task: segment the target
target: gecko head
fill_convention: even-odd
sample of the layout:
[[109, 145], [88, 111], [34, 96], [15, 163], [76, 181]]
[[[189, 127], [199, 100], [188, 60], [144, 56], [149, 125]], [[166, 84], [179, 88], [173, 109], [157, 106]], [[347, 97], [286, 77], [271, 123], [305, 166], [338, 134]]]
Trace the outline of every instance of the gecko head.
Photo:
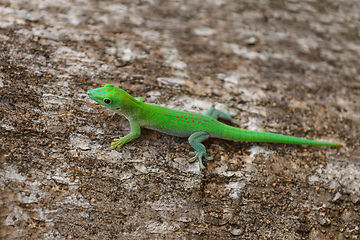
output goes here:
[[131, 96], [123, 90], [116, 87], [110, 84], [106, 84], [105, 86], [87, 91], [87, 95], [92, 99], [113, 111], [121, 111], [126, 105], [129, 101], [129, 96], [131, 99]]

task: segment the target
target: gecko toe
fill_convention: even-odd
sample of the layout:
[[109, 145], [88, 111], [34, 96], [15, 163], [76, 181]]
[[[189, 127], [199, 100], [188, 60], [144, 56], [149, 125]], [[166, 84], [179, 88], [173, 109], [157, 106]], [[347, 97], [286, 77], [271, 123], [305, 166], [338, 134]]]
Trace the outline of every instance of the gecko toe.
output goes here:
[[188, 154], [195, 157], [190, 158], [189, 161], [191, 163], [196, 162], [194, 161], [199, 160], [199, 163], [200, 167], [202, 170], [206, 168], [203, 163], [202, 160], [202, 159], [204, 156], [206, 160], [211, 160], [214, 158], [211, 156], [207, 156], [207, 154], [206, 153], [198, 152], [191, 152]]
[[199, 163], [200, 167], [202, 170], [206, 168], [203, 164], [201, 159], [200, 158]]
[[191, 163], [195, 162], [197, 160], [197, 156], [195, 156], [189, 159], [190, 164]]
[[119, 149], [125, 144], [122, 142], [122, 138], [117, 138], [119, 139], [114, 139], [114, 140], [111, 144], [111, 149], [119, 148]]
[[205, 158], [208, 160], [213, 160], [213, 158], [214, 157], [210, 156], [205, 155]]

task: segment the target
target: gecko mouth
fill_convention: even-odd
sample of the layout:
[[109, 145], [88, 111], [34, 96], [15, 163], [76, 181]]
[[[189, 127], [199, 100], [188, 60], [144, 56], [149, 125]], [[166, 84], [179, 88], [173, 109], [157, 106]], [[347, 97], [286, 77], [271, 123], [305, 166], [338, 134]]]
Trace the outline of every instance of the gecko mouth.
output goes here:
[[94, 95], [92, 90], [88, 90], [87, 93], [88, 96], [92, 99], [98, 102], [101, 102], [101, 99], [99, 98], [95, 95]]

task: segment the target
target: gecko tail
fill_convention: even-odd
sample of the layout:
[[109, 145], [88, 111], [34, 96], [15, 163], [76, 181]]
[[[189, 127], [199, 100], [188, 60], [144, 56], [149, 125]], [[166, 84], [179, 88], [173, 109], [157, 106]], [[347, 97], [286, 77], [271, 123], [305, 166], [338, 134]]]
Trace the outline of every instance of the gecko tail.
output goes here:
[[342, 147], [342, 144], [329, 142], [319, 141], [301, 138], [290, 136], [273, 133], [253, 131], [249, 130], [236, 128], [234, 127], [228, 126], [221, 135], [222, 138], [230, 140], [239, 141], [263, 142], [276, 143], [290, 144], [301, 145], [325, 146]]

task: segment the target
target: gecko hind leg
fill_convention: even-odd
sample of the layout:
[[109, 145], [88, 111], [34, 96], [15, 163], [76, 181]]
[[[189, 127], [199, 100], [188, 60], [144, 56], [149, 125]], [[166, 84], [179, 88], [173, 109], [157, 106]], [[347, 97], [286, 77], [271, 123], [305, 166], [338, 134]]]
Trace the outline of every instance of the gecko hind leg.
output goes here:
[[239, 111], [235, 112], [237, 113], [231, 114], [228, 110], [224, 111], [226, 112], [218, 110], [214, 108], [210, 108], [203, 114], [206, 116], [213, 118], [217, 120], [218, 118], [230, 121], [234, 123], [236, 123], [236, 122], [232, 117], [238, 114]]
[[207, 155], [206, 152], [206, 147], [201, 143], [209, 138], [209, 134], [206, 132], [200, 131], [202, 132], [196, 132], [192, 134], [191, 135], [188, 139], [188, 140], [190, 144], [195, 150], [195, 152], [190, 152], [190, 155], [194, 155], [194, 157], [190, 158], [189, 162], [191, 163], [197, 160], [198, 159], [199, 160], [199, 164], [201, 169], [204, 169], [205, 167], [203, 164], [202, 159], [203, 157], [208, 160], [212, 160], [213, 159], [212, 157]]

